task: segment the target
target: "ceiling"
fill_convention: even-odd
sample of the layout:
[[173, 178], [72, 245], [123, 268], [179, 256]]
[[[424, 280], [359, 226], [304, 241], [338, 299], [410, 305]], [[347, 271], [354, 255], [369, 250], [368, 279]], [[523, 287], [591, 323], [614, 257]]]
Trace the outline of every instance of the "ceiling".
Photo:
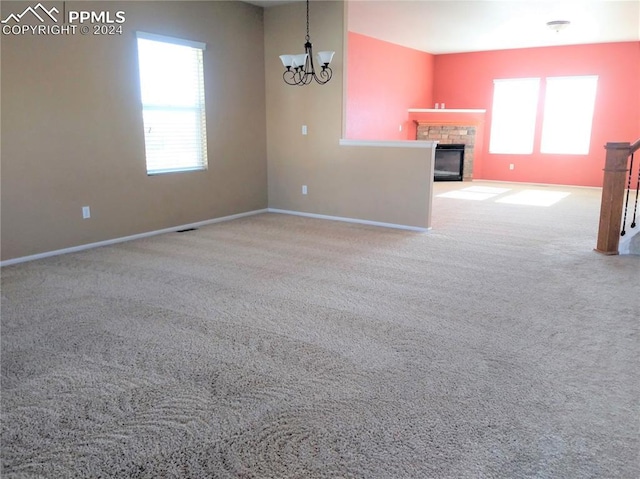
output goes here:
[[[640, 0], [351, 0], [348, 5], [348, 26], [350, 31], [434, 54], [438, 54], [534, 47], [629, 41], [640, 41]], [[556, 32], [547, 27], [546, 23], [555, 20], [568, 20], [572, 23], [564, 30]], [[292, 2], [297, 0], [254, 0], [247, 2], [266, 7]], [[311, 5], [311, 33], [313, 33], [313, 5]]]

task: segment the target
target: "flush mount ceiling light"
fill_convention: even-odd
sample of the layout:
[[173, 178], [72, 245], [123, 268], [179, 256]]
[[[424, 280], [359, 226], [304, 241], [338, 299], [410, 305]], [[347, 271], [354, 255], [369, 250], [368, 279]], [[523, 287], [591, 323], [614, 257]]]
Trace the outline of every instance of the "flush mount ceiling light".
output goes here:
[[309, 0], [306, 0], [306, 42], [304, 45], [305, 53], [293, 55], [286, 54], [280, 56], [281, 61], [286, 69], [283, 75], [284, 82], [290, 85], [308, 85], [313, 80], [322, 85], [327, 83], [332, 78], [332, 71], [329, 65], [335, 53], [334, 51], [322, 51], [318, 53], [317, 60], [321, 66], [322, 70], [316, 73], [314, 66], [312, 44], [310, 40], [309, 29]]
[[549, 28], [557, 33], [565, 29], [570, 25], [570, 21], [566, 20], [557, 20], [553, 21], [550, 21], [545, 24], [549, 27]]

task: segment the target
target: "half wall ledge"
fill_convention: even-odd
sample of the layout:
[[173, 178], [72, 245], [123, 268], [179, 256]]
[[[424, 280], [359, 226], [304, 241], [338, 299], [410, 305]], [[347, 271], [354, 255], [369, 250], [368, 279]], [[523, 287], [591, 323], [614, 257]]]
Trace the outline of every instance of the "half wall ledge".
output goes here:
[[415, 140], [391, 140], [387, 141], [383, 140], [368, 140], [346, 139], [339, 139], [339, 146], [353, 146], [376, 147], [412, 148], [435, 148], [439, 141]]

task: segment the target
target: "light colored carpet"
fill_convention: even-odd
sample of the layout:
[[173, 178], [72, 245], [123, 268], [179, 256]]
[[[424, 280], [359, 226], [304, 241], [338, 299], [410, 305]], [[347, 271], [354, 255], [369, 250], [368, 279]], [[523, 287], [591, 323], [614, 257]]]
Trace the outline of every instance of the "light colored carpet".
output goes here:
[[[273, 214], [260, 215], [184, 233], [176, 233], [4, 268], [2, 274], [2, 477], [255, 478], [639, 478], [640, 256], [604, 257], [593, 252], [599, 204], [599, 190], [474, 183], [436, 184], [437, 194], [476, 186], [509, 188], [508, 192], [481, 201], [435, 197], [433, 231], [426, 234]], [[550, 207], [495, 202], [525, 189], [570, 192], [568, 196]]]

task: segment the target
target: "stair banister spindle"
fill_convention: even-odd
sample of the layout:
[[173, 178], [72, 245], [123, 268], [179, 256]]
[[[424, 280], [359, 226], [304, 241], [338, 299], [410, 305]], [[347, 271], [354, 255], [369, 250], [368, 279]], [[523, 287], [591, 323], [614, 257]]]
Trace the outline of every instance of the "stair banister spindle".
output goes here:
[[[635, 199], [633, 216], [631, 224], [631, 228], [635, 228], [636, 224], [636, 217], [638, 205], [639, 196], [640, 188], [640, 163], [638, 166], [638, 173], [636, 187], [636, 192]], [[632, 159], [632, 163], [633, 161], [633, 153], [631, 157]], [[631, 175], [631, 170], [630, 172], [630, 177]]]
[[631, 156], [629, 170], [628, 169], [626, 194], [624, 206], [624, 210], [622, 224], [622, 228], [620, 236], [624, 236], [626, 233], [626, 226], [628, 207], [629, 199], [631, 188], [631, 184], [633, 172], [633, 165], [634, 155], [632, 154]]

